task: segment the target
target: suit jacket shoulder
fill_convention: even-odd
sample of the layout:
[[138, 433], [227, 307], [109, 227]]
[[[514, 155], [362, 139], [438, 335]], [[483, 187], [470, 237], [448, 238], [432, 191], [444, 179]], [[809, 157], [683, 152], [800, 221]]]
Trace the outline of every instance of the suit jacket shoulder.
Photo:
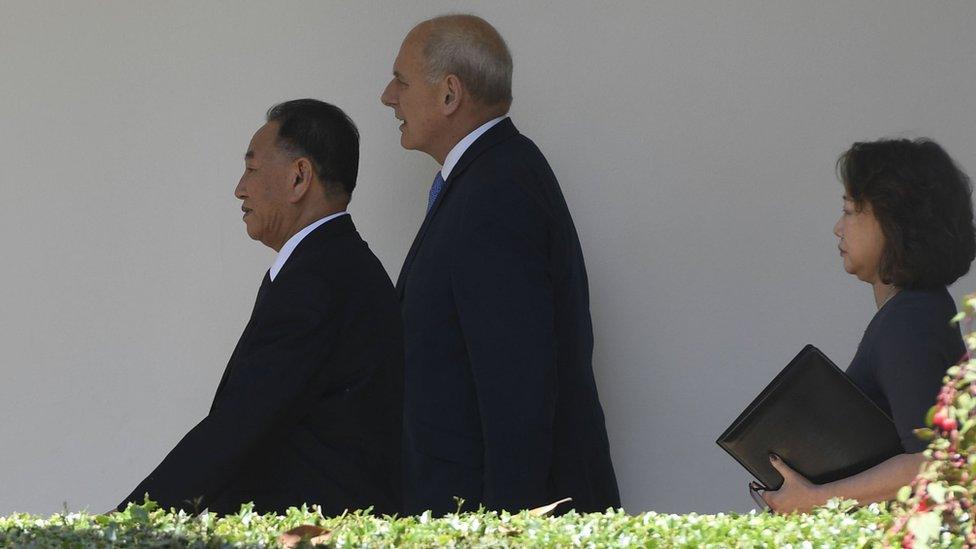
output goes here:
[[380, 288], [391, 285], [385, 270], [356, 230], [350, 217], [345, 215], [328, 222], [311, 233], [298, 245], [273, 282], [271, 291], [274, 302], [303, 303], [309, 307], [321, 310], [332, 305], [334, 300], [347, 301], [362, 298]]
[[461, 209], [462, 229], [468, 228], [474, 230], [485, 223], [502, 222], [508, 225], [539, 229], [553, 221], [555, 210], [554, 197], [562, 197], [554, 175], [544, 156], [534, 143], [515, 129], [509, 119], [500, 124], [501, 135], [487, 141], [482, 147], [467, 152], [450, 177], [450, 185], [456, 186], [454, 200], [460, 203], [455, 206]]

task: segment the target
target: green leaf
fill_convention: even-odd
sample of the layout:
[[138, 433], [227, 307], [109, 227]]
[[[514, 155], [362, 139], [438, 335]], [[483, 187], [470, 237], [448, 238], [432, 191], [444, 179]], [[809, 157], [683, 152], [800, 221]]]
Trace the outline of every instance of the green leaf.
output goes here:
[[926, 428], [919, 428], [914, 430], [916, 437], [922, 440], [926, 441], [930, 441], [935, 438], [936, 434], [932, 429]]
[[940, 405], [935, 405], [930, 407], [925, 417], [925, 424], [929, 426], [933, 426], [933, 419], [936, 412]]

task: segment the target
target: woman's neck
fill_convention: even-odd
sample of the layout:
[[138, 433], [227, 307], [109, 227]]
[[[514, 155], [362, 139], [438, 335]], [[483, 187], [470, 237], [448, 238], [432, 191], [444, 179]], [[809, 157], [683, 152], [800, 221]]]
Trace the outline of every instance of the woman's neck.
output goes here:
[[899, 291], [899, 288], [891, 284], [887, 284], [879, 281], [873, 284], [874, 297], [878, 310]]

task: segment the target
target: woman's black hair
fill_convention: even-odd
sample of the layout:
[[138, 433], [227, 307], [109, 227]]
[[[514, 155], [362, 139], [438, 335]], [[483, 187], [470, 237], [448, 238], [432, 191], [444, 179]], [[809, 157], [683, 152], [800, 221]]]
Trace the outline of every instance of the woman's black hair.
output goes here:
[[837, 171], [848, 196], [859, 210], [868, 204], [881, 227], [885, 240], [879, 271], [882, 282], [908, 289], [930, 289], [949, 285], [968, 272], [976, 253], [976, 233], [973, 225], [972, 188], [969, 178], [940, 145], [929, 139], [884, 139], [876, 141], [856, 143], [837, 160]]

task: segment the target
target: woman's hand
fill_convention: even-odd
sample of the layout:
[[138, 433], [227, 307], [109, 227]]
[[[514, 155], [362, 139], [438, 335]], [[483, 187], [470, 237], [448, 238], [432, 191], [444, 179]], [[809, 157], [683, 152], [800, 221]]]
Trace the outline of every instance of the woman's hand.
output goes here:
[[827, 499], [822, 493], [820, 488], [815, 485], [791, 468], [776, 455], [771, 454], [769, 459], [774, 468], [783, 476], [784, 482], [780, 489], [775, 491], [766, 491], [762, 497], [773, 512], [781, 514], [786, 514], [794, 512], [805, 513], [817, 506], [823, 505]]

